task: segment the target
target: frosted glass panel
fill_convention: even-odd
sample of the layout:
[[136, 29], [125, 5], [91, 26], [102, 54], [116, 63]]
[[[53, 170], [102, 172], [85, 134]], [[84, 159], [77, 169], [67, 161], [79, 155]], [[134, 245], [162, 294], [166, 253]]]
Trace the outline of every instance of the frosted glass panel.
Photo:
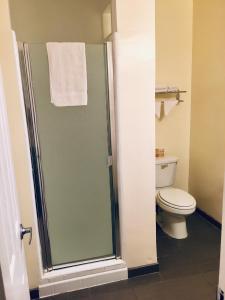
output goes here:
[[79, 261], [113, 255], [110, 185], [109, 169], [107, 165], [108, 152], [107, 113], [106, 63], [104, 45], [86, 45], [88, 84], [88, 105], [79, 107], [55, 107], [50, 101], [49, 72], [46, 45], [42, 44], [30, 44], [29, 47], [37, 121], [38, 132], [41, 152], [41, 160], [44, 182], [44, 187], [48, 219], [48, 227], [53, 265]]

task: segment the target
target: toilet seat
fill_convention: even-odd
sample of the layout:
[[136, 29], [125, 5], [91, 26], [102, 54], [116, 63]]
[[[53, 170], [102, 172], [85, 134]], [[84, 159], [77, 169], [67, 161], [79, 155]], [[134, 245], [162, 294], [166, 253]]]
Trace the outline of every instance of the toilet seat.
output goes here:
[[196, 207], [196, 200], [188, 193], [182, 190], [174, 188], [165, 188], [158, 191], [156, 199], [157, 203], [160, 207], [168, 212], [187, 215], [193, 213]]

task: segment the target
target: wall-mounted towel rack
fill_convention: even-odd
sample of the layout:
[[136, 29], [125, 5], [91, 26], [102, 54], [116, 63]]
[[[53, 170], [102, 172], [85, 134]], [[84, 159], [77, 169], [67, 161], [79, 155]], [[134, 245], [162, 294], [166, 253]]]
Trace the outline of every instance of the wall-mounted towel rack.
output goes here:
[[184, 102], [184, 100], [180, 99], [180, 94], [185, 93], [186, 93], [188, 92], [184, 90], [180, 90], [176, 88], [172, 88], [168, 87], [166, 88], [159, 88], [157, 89], [156, 87], [155, 94], [156, 96], [163, 95], [174, 95], [176, 96], [176, 100], [180, 103], [180, 102]]

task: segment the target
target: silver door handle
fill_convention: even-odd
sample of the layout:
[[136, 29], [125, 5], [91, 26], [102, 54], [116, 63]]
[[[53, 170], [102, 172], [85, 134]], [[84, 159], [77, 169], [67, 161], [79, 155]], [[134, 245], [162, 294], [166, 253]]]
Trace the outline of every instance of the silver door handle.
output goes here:
[[32, 238], [32, 227], [23, 227], [22, 223], [21, 225], [20, 223], [20, 237], [22, 241], [24, 237], [24, 235], [28, 234], [30, 235], [29, 240], [29, 245], [31, 244]]

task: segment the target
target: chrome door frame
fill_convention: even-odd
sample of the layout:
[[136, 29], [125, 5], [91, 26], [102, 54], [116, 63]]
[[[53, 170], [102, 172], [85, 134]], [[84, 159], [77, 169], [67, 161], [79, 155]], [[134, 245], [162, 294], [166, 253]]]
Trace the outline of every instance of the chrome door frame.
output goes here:
[[109, 142], [108, 140], [109, 149], [112, 159], [112, 163], [110, 171], [112, 184], [111, 185], [111, 200], [113, 204], [112, 211], [113, 211], [112, 216], [113, 226], [112, 224], [113, 234], [113, 242], [114, 252], [117, 259], [121, 258], [120, 230], [119, 209], [118, 186], [118, 181], [117, 158], [117, 147], [116, 124], [116, 117], [115, 119], [116, 114], [115, 109], [116, 109], [115, 96], [114, 72], [113, 57], [113, 46], [111, 41], [107, 41], [109, 42], [105, 42], [105, 50], [107, 62], [107, 85], [108, 89], [107, 106], [108, 119], [107, 117], [108, 125], [108, 134]]
[[109, 42], [104, 43], [105, 49], [105, 58], [107, 61], [107, 66], [106, 70], [107, 76], [107, 92], [108, 96], [106, 101], [107, 111], [108, 143], [108, 151], [110, 159], [112, 163], [109, 165], [111, 198], [112, 224], [113, 252], [113, 256], [109, 256], [100, 258], [96, 258], [53, 266], [51, 254], [51, 248], [48, 230], [48, 219], [46, 206], [45, 193], [43, 174], [41, 163], [41, 155], [36, 116], [35, 101], [32, 83], [32, 74], [28, 44], [24, 43], [18, 43], [20, 63], [21, 68], [24, 97], [24, 101], [28, 131], [32, 169], [34, 184], [39, 234], [41, 247], [43, 268], [45, 272], [79, 265], [98, 261], [107, 260], [114, 258], [118, 259], [121, 257], [120, 242], [119, 209], [118, 196], [117, 173], [117, 154], [116, 133], [115, 110], [114, 84], [113, 71], [112, 42]]
[[20, 64], [24, 98], [24, 102], [25, 108], [30, 150], [31, 161], [32, 165], [32, 170], [34, 185], [38, 225], [40, 242], [41, 246], [42, 258], [43, 267], [45, 271], [50, 271], [53, 269], [51, 253], [51, 248], [49, 236], [48, 231], [48, 222], [46, 205], [44, 187], [43, 173], [41, 163], [41, 154], [38, 133], [36, 117], [35, 101], [34, 96], [32, 82], [32, 76], [30, 60], [28, 44], [24, 43], [18, 43]]

